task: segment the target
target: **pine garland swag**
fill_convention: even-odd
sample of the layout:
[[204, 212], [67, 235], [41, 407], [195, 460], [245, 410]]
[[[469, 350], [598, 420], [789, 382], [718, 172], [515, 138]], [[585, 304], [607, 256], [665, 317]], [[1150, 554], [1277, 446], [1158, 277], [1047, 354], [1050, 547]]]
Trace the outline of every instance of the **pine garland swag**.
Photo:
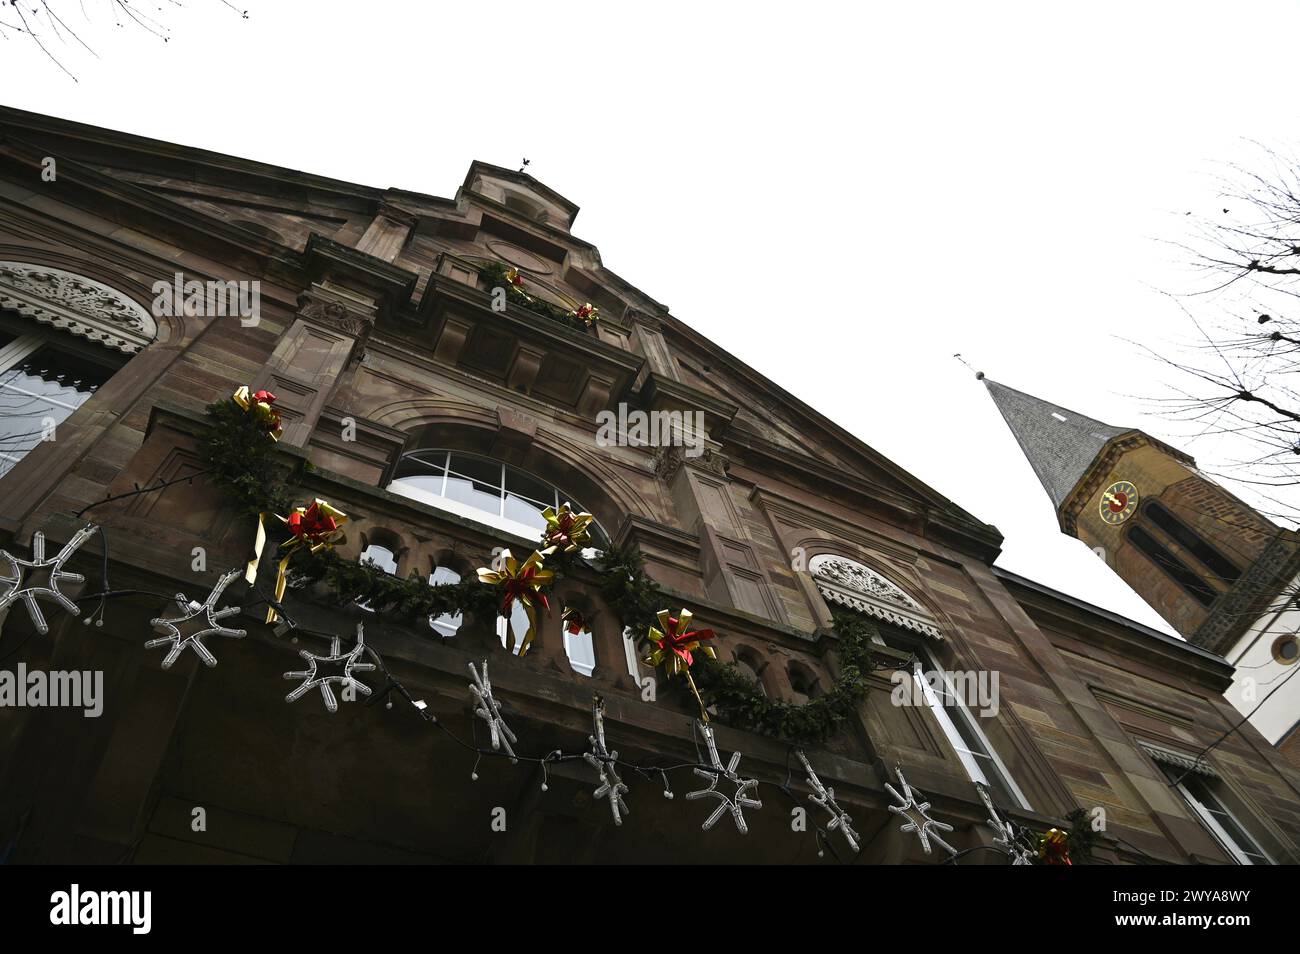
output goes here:
[[[700, 653], [693, 669], [698, 686], [716, 720], [731, 727], [797, 743], [825, 741], [838, 730], [868, 689], [863, 673], [872, 671], [870, 639], [875, 630], [869, 621], [838, 612], [833, 616], [842, 673], [826, 693], [802, 705], [769, 698], [732, 663], [723, 664]], [[423, 627], [431, 615], [470, 613], [483, 620], [495, 615], [501, 602], [498, 590], [475, 579], [434, 586], [414, 572], [404, 580], [370, 563], [344, 560], [328, 547], [313, 554], [304, 550], [291, 564], [290, 585], [295, 590], [321, 581], [340, 604], [364, 603], [378, 614]], [[204, 447], [212, 480], [237, 503], [244, 515], [288, 513], [295, 502], [287, 490], [283, 468], [275, 461], [275, 443], [268, 439], [265, 427], [229, 399], [208, 405]], [[643, 645], [659, 611], [670, 605], [657, 584], [646, 573], [640, 552], [611, 548], [593, 562], [602, 579], [601, 594], [617, 618]], [[546, 566], [561, 577], [584, 559], [576, 554], [559, 552], [547, 558]], [[283, 536], [274, 537], [275, 520], [268, 520], [267, 554], [273, 554]], [[499, 281], [509, 287], [501, 267]]]
[[480, 266], [478, 271], [486, 289], [502, 287], [506, 290], [507, 299], [509, 303], [569, 327], [584, 334], [591, 334], [590, 326], [569, 311], [528, 294], [510, 282], [507, 277], [507, 266], [494, 262]]

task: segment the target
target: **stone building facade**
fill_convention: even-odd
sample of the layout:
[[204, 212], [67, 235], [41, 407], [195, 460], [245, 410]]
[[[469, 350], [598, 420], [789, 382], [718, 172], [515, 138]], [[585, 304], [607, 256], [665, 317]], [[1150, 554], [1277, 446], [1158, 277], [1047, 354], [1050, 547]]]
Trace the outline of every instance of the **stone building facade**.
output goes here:
[[[596, 515], [600, 540], [637, 549], [670, 600], [718, 632], [717, 653], [753, 675], [768, 697], [799, 703], [826, 691], [840, 672], [831, 612], [859, 613], [877, 626], [880, 669], [850, 725], [806, 757], [855, 820], [865, 862], [937, 862], [900, 828], [884, 785], [899, 764], [963, 851], [993, 842], [975, 780], [986, 782], [1004, 815], [1043, 831], [1077, 808], [1103, 821], [1092, 855], [1098, 863], [1300, 861], [1300, 773], [1248, 724], [1223, 697], [1233, 668], [1211, 650], [1168, 637], [996, 568], [1000, 534], [721, 349], [601, 263], [597, 248], [572, 233], [577, 206], [530, 176], [476, 161], [452, 199], [363, 186], [7, 109], [0, 124], [0, 382], [25, 398], [7, 414], [0, 494], [0, 547], [23, 557], [36, 530], [56, 549], [87, 522], [75, 513], [103, 498], [165, 481], [165, 488], [99, 505], [88, 516], [107, 530], [113, 590], [101, 627], [43, 603], [50, 632], [37, 633], [23, 603], [11, 605], [0, 632], [0, 668], [103, 672], [103, 710], [0, 708], [0, 849], [11, 862], [634, 861], [818, 862], [817, 839], [792, 825], [791, 796], [808, 794], [787, 742], [714, 724], [721, 753], [742, 752], [741, 772], [760, 781], [761, 808], [746, 810], [747, 834], [724, 822], [701, 832], [710, 805], [682, 798], [698, 779], [671, 772], [672, 800], [655, 771], [629, 775], [628, 816], [616, 827], [585, 762], [519, 763], [479, 758], [405, 708], [344, 702], [330, 715], [314, 695], [286, 705], [283, 673], [328, 647], [263, 625], [260, 608], [238, 618], [248, 638], [211, 642], [220, 664], [209, 669], [187, 652], [169, 669], [143, 644], [173, 592], [200, 600], [222, 571], [247, 561], [254, 526], [203, 477], [203, 408], [244, 384], [276, 392], [286, 428], [277, 450], [298, 499], [323, 498], [356, 517], [338, 553], [441, 584], [472, 574], [501, 546], [531, 550], [540, 505], [570, 499]], [[601, 596], [598, 574], [580, 570], [562, 581], [553, 603], [581, 607], [589, 623], [580, 638], [567, 636], [556, 611], [544, 617], [534, 651], [520, 658], [503, 647], [498, 620], [467, 616], [408, 627], [303, 591], [290, 604], [304, 627], [351, 637], [358, 622], [394, 674], [461, 740], [474, 737], [467, 664], [485, 659], [522, 753], [586, 749], [594, 693], [606, 700], [605, 734], [622, 759], [664, 765], [696, 762], [692, 704], [644, 664]], [[921, 693], [914, 705], [896, 705], [893, 671], [915, 665], [998, 678], [995, 705], [958, 704]], [[156, 285], [183, 281], [257, 283], [257, 314], [198, 315], [160, 306]], [[486, 266], [518, 268], [530, 293], [561, 311], [591, 302], [602, 318], [589, 330], [494, 303]], [[704, 425], [670, 447], [598, 440], [602, 419], [655, 411]], [[68, 565], [97, 586], [102, 562], [90, 543]], [[993, 851], [965, 855], [962, 863], [1003, 863]]]

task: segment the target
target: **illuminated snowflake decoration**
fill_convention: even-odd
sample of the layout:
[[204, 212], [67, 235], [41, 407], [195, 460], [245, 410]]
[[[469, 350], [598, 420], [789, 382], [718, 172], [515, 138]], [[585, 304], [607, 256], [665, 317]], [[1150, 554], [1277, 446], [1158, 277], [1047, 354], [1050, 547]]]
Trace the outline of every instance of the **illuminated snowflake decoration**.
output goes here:
[[[54, 558], [47, 560], [45, 554], [45, 538], [42, 531], [35, 531], [32, 540], [32, 560], [25, 560], [13, 556], [6, 551], [0, 549], [0, 562], [9, 564], [8, 573], [0, 568], [0, 586], [8, 586], [8, 590], [0, 598], [0, 613], [18, 599], [23, 601], [33, 625], [41, 635], [47, 634], [49, 628], [38, 603], [38, 598], [52, 600], [74, 617], [80, 614], [80, 608], [58, 589], [60, 582], [81, 583], [85, 581], [82, 575], [61, 570], [62, 566], [84, 542], [97, 532], [97, 526], [90, 524], [78, 531], [59, 551]], [[35, 576], [39, 582], [24, 584], [24, 579], [30, 580]]]
[[989, 815], [987, 822], [998, 836], [992, 839], [994, 845], [1006, 852], [1011, 859], [1012, 865], [1032, 865], [1032, 853], [1021, 844], [1011, 823], [1003, 821], [998, 814], [987, 790], [982, 783], [976, 782], [976, 787]]
[[487, 661], [483, 660], [481, 677], [472, 662], [468, 664], [474, 683], [468, 687], [477, 704], [473, 711], [475, 716], [482, 719], [488, 724], [493, 750], [499, 750], [503, 748], [513, 764], [518, 762], [511, 744], [518, 741], [516, 736], [505, 722], [498, 702], [494, 697], [488, 673]]
[[[758, 809], [762, 807], [761, 801], [749, 797], [747, 793], [758, 786], [757, 780], [742, 778], [735, 772], [742, 756], [739, 751], [733, 753], [727, 767], [722, 766], [712, 729], [708, 724], [696, 721], [697, 727], [704, 737], [708, 749], [712, 770], [696, 767], [694, 771], [696, 775], [710, 782], [706, 789], [688, 793], [685, 799], [690, 800], [709, 797], [716, 798], [720, 803], [702, 825], [702, 830], [708, 831], [724, 813], [730, 812], [737, 829], [742, 834], [747, 833], [748, 829], [743, 814], [743, 808]], [[724, 779], [735, 786], [735, 794], [730, 796], [716, 789]]]
[[596, 697], [593, 702], [593, 712], [594, 734], [588, 738], [592, 746], [592, 751], [585, 753], [584, 758], [599, 775], [600, 785], [593, 794], [596, 799], [608, 798], [615, 825], [622, 826], [622, 815], [630, 814], [623, 797], [629, 790], [628, 786], [622, 781], [617, 772], [615, 761], [618, 757], [617, 751], [612, 752], [607, 749], [603, 722], [604, 704], [600, 697]]
[[808, 783], [815, 793], [809, 799], [828, 812], [832, 816], [826, 827], [829, 833], [838, 829], [844, 837], [852, 851], [856, 853], [859, 849], [858, 840], [859, 836], [852, 826], [852, 818], [836, 803], [834, 789], [824, 785], [811, 767], [803, 751], [800, 749], [795, 751], [806, 772]]
[[[363, 624], [357, 624], [357, 644], [347, 653], [342, 652], [341, 638], [333, 636], [329, 656], [320, 656], [303, 649], [298, 653], [309, 662], [310, 670], [284, 673], [284, 679], [304, 679], [303, 683], [286, 695], [286, 701], [292, 703], [314, 688], [319, 688], [327, 710], [331, 713], [337, 712], [338, 702], [331, 688], [332, 683], [342, 684], [345, 689], [354, 689], [364, 695], [371, 695], [370, 688], [355, 678], [355, 673], [372, 671], [377, 667], [372, 663], [358, 662], [365, 649]], [[319, 674], [319, 667], [322, 662], [336, 669], [341, 667], [342, 672], [323, 676]]]
[[[246, 630], [225, 628], [219, 624], [222, 619], [240, 613], [240, 607], [228, 607], [218, 610], [214, 609], [225, 588], [240, 574], [240, 570], [230, 570], [219, 579], [203, 603], [192, 602], [183, 594], [177, 594], [175, 601], [181, 615], [177, 618], [160, 618], [151, 620], [151, 626], [163, 636], [145, 642], [145, 648], [150, 649], [169, 644], [171, 649], [161, 663], [162, 669], [169, 669], [179, 657], [185, 648], [189, 646], [207, 667], [215, 667], [218, 661], [202, 641], [206, 637], [212, 635], [241, 639], [247, 635]], [[181, 626], [197, 620], [205, 627], [187, 635], [182, 635]]]
[[900, 806], [888, 805], [889, 810], [908, 819], [900, 828], [901, 833], [917, 832], [923, 851], [927, 854], [931, 854], [930, 839], [954, 855], [958, 853], [937, 832], [952, 832], [953, 827], [949, 824], [931, 819], [928, 814], [931, 805], [928, 801], [918, 802], [915, 794], [907, 782], [900, 767], [896, 766], [895, 771], [904, 794], [900, 794], [891, 784], [886, 783], [885, 787], [892, 797], [900, 802]]

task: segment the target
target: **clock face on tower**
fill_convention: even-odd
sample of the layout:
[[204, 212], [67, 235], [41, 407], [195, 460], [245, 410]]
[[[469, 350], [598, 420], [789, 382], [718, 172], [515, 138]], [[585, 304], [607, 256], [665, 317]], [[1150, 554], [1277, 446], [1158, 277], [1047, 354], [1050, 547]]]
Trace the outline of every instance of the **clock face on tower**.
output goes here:
[[1103, 492], [1098, 511], [1103, 521], [1111, 525], [1120, 525], [1135, 513], [1139, 500], [1138, 490], [1132, 482], [1120, 480], [1114, 483]]

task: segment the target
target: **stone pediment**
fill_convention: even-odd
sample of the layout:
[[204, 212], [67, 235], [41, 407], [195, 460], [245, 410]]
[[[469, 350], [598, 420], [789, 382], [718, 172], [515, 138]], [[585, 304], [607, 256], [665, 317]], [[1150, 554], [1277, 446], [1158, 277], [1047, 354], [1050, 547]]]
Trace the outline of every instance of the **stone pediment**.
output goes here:
[[134, 300], [107, 285], [61, 269], [10, 261], [0, 261], [0, 306], [41, 323], [123, 353], [134, 354], [153, 341], [158, 328], [151, 315]]
[[821, 595], [830, 602], [858, 611], [908, 630], [938, 639], [942, 637], [934, 617], [920, 604], [894, 583], [873, 569], [846, 558], [821, 553], [811, 559], [809, 568]]

